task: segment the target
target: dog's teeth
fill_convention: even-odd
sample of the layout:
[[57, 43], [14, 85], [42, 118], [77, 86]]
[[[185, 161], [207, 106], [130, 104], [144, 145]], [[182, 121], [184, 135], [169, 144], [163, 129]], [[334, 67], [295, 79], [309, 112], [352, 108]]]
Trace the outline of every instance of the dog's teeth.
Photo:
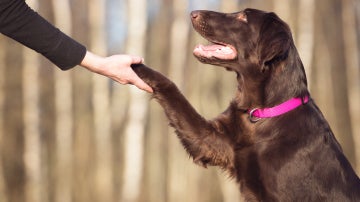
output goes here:
[[222, 52], [226, 54], [232, 53], [232, 49], [229, 47], [224, 47], [223, 49], [222, 47]]

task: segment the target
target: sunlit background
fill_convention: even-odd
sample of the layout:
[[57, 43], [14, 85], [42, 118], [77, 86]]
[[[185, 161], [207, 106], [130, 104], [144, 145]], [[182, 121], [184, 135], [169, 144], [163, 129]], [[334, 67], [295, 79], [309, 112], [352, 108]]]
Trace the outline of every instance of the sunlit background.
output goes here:
[[[65, 72], [61, 71], [40, 55], [1, 35], [0, 42], [0, 202], [194, 202], [227, 202], [242, 201], [237, 184], [218, 168], [205, 169], [195, 165], [181, 146], [158, 104], [149, 95], [131, 86], [123, 86], [108, 79], [78, 67]], [[173, 80], [198, 111], [205, 117], [211, 119], [225, 109], [230, 101], [236, 88], [235, 74], [218, 67], [200, 64], [192, 55], [192, 50], [196, 44], [205, 42], [192, 28], [189, 18], [190, 10], [205, 9], [227, 12], [234, 12], [249, 7], [275, 12], [290, 25], [299, 52], [306, 69], [311, 94], [325, 115], [354, 168], [360, 174], [360, 35], [360, 0], [180, 0], [26, 0], [28, 4], [56, 26], [83, 44], [91, 51], [103, 56], [122, 53], [140, 55], [145, 58], [145, 63]]]

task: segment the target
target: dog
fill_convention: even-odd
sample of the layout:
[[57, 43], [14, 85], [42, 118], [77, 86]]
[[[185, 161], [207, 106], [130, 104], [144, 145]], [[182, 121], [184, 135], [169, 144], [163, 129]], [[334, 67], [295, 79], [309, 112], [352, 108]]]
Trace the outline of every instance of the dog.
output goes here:
[[141, 64], [131, 66], [138, 76], [154, 89], [153, 97], [159, 102], [185, 149], [197, 164], [204, 166], [218, 166], [235, 179], [245, 200], [270, 202], [275, 201], [342, 201], [360, 201], [360, 180], [344, 155], [327, 122], [308, 91], [306, 75], [300, 57], [294, 44], [289, 26], [274, 13], [251, 9], [246, 9], [236, 13], [222, 13], [204, 10], [191, 12], [191, 18], [194, 29], [212, 44], [208, 45], [197, 45], [192, 53], [202, 63], [221, 66], [237, 74], [238, 85], [235, 96], [226, 110], [211, 121], [200, 116], [178, 89], [174, 83], [161, 74]]

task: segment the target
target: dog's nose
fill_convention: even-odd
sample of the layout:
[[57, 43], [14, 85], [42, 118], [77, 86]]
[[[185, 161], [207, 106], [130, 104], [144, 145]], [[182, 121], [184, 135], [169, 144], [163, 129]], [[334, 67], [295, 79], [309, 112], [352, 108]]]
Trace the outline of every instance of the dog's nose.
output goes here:
[[191, 12], [191, 16], [194, 20], [195, 19], [199, 16], [199, 11], [193, 11]]

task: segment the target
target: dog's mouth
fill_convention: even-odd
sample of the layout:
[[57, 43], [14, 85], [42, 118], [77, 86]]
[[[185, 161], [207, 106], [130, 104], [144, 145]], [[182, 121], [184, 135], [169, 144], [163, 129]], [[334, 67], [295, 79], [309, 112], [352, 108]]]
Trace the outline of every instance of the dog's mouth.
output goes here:
[[237, 57], [237, 53], [236, 49], [232, 46], [224, 43], [216, 42], [211, 42], [211, 44], [207, 45], [203, 45], [201, 44], [197, 45], [193, 51], [193, 53], [196, 57], [203, 58], [209, 58], [207, 59], [216, 58], [222, 60], [232, 60], [236, 58]]

